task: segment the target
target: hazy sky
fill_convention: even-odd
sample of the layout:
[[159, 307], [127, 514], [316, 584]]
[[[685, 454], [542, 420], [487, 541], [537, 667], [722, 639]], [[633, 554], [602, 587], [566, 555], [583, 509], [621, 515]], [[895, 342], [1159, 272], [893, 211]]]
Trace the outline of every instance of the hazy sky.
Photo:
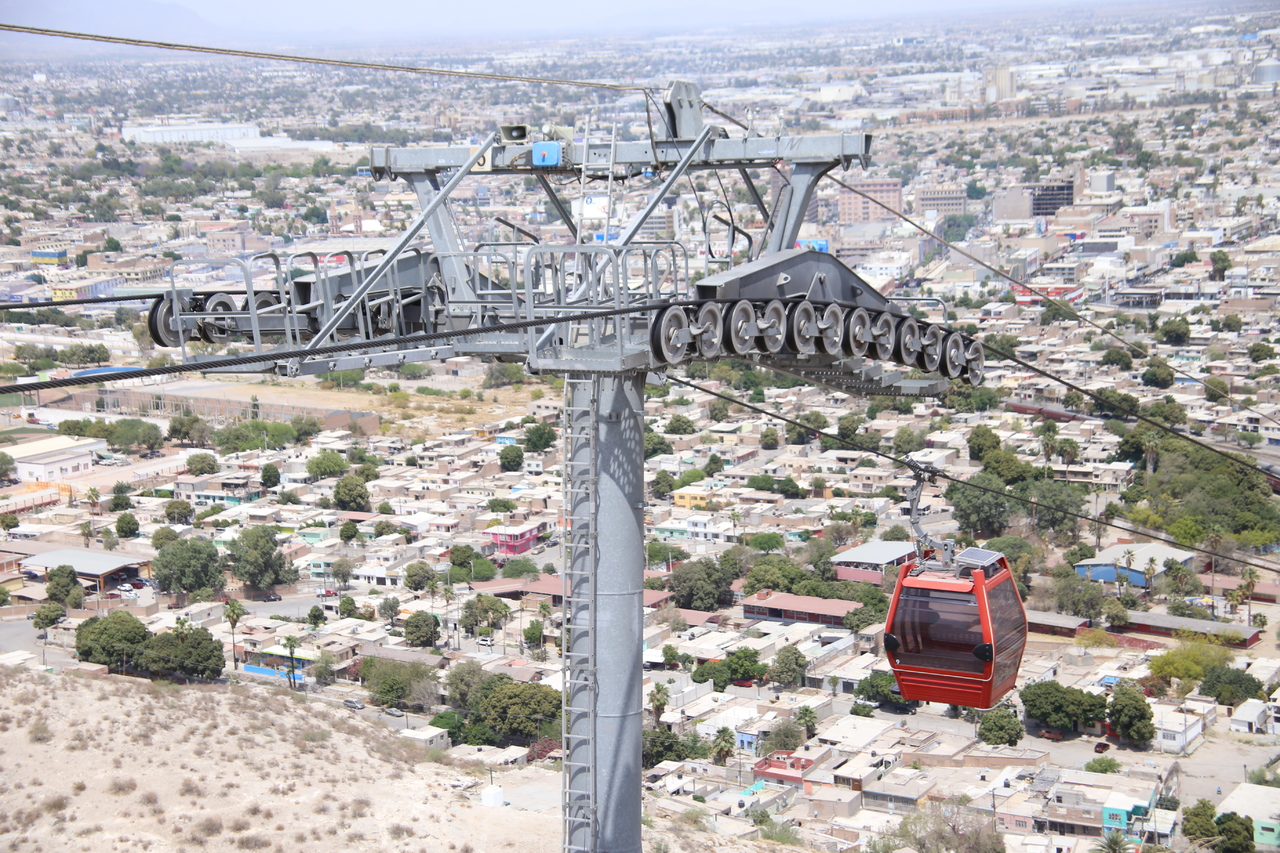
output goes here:
[[[450, 3], [400, 0], [169, 0], [0, 0], [0, 22], [154, 39], [225, 44], [267, 41], [304, 45], [308, 42], [332, 44], [353, 40], [399, 44], [420, 40], [425, 43], [493, 37], [508, 40], [600, 34], [642, 35], [731, 28], [806, 26], [825, 23], [839, 25], [874, 19], [901, 18], [905, 25], [1002, 8], [1030, 12], [1048, 5], [1082, 7], [1102, 0], [1039, 0], [1031, 7], [1023, 0], [916, 0], [908, 5], [831, 0], [706, 2], [699, 0], [489, 0]], [[7, 35], [2, 42], [15, 50], [30, 43]]]

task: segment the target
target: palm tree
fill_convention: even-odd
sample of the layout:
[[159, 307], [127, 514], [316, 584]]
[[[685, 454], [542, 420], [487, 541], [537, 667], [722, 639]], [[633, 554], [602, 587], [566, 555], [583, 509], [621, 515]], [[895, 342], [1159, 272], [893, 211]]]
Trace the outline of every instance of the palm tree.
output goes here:
[[1154, 474], [1155, 466], [1159, 448], [1162, 441], [1161, 433], [1154, 431], [1149, 431], [1140, 436], [1139, 441], [1140, 446], [1144, 453], [1147, 465], [1147, 475], [1148, 479]]
[[1118, 581], [1119, 573], [1117, 573], [1118, 584], [1122, 586], [1127, 584], [1133, 566], [1133, 562], [1135, 558], [1135, 552], [1131, 549], [1126, 549], [1122, 555], [1126, 569], [1123, 582]]
[[1080, 448], [1078, 442], [1073, 439], [1067, 438], [1060, 441], [1057, 448], [1064, 465], [1070, 466], [1079, 456]]
[[736, 748], [736, 740], [734, 731], [726, 726], [717, 730], [710, 744], [711, 752], [716, 763], [722, 765], [732, 756]]
[[86, 549], [90, 547], [90, 542], [94, 532], [93, 527], [91, 522], [86, 521], [81, 524], [79, 530], [82, 536], [84, 542], [84, 546]]
[[434, 608], [434, 600], [439, 589], [439, 581], [434, 571], [427, 576], [425, 584], [425, 589], [429, 594], [432, 605]]
[[92, 513], [96, 515], [99, 514], [100, 492], [97, 487], [90, 487], [86, 492], [86, 497], [90, 503]]
[[815, 711], [809, 706], [805, 705], [800, 707], [797, 711], [795, 717], [795, 722], [806, 730], [807, 737], [812, 738], [816, 732], [817, 719]]
[[670, 699], [670, 693], [666, 684], [655, 684], [649, 695], [649, 700], [653, 710], [655, 724], [658, 724], [663, 713]]
[[235, 634], [238, 623], [247, 613], [247, 612], [240, 600], [232, 599], [224, 607], [224, 617], [230, 625], [232, 641], [233, 669], [238, 669], [238, 657], [236, 653]]
[[1260, 578], [1258, 571], [1252, 567], [1245, 567], [1240, 572], [1241, 583], [1239, 590], [1242, 594], [1248, 609], [1248, 618], [1247, 625], [1252, 625], [1252, 595]]
[[294, 654], [300, 645], [300, 642], [297, 637], [291, 635], [284, 639], [283, 644], [289, 652], [288, 676], [291, 690], [295, 688], [295, 679], [296, 661]]
[[1089, 853], [1131, 853], [1134, 845], [1126, 839], [1123, 833], [1117, 829], [1110, 829], [1090, 848]]
[[1153, 580], [1158, 571], [1158, 567], [1155, 558], [1151, 557], [1147, 562], [1143, 571], [1148, 599], [1152, 598]]
[[1216, 593], [1216, 568], [1219, 556], [1219, 550], [1226, 539], [1226, 532], [1220, 525], [1212, 524], [1206, 526], [1203, 542], [1212, 553], [1210, 558], [1211, 578], [1210, 596], [1213, 597]]

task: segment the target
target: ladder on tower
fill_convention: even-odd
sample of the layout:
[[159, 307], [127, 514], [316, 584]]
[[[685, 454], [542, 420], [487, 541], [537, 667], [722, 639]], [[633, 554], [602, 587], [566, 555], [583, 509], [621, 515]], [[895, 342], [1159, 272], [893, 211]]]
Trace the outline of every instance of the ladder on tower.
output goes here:
[[565, 525], [565, 570], [563, 574], [563, 611], [562, 634], [564, 686], [562, 714], [562, 779], [563, 853], [595, 853], [597, 828], [596, 753], [595, 718], [597, 679], [595, 605], [595, 568], [598, 560], [597, 521], [597, 465], [599, 376], [569, 376], [565, 383], [563, 476]]

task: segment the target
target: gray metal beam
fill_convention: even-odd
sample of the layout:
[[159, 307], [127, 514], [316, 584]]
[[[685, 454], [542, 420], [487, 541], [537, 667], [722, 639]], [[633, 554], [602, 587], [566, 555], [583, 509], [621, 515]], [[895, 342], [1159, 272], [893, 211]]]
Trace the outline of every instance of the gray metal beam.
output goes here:
[[617, 245], [625, 246], [631, 243], [649, 217], [685, 172], [710, 135], [713, 127], [708, 125], [703, 127], [697, 138], [681, 160], [670, 172], [662, 187], [656, 192], [652, 194], [645, 208], [630, 222], [617, 241]]
[[314, 349], [326, 343], [328, 338], [360, 303], [363, 298], [369, 291], [396, 262], [400, 254], [417, 236], [455, 188], [461, 183], [496, 141], [498, 134], [492, 133], [487, 138], [462, 165], [446, 184], [424, 208], [422, 212], [408, 228], [397, 243], [383, 258], [374, 271], [365, 278], [350, 297], [340, 305], [311, 341], [307, 342], [306, 349]]
[[[829, 164], [846, 168], [856, 161], [866, 165], [869, 161], [872, 137], [868, 134], [847, 133], [836, 135], [790, 137], [724, 137], [712, 140], [705, 150], [692, 158], [689, 168], [744, 168], [766, 166], [775, 162]], [[561, 144], [561, 163], [556, 167], [533, 166], [532, 143], [497, 144], [493, 146], [487, 171], [502, 173], [578, 175], [583, 166], [608, 170], [611, 163], [633, 174], [653, 165], [675, 165], [687, 156], [690, 148], [698, 147], [693, 139], [617, 142], [615, 158], [611, 160], [613, 145], [609, 142], [589, 142], [582, 144]], [[420, 148], [373, 147], [370, 152], [371, 167], [375, 173], [403, 177], [411, 173], [448, 170], [462, 166], [471, 158], [475, 149], [470, 146], [441, 146]], [[573, 159], [582, 155], [585, 146], [585, 162]]]

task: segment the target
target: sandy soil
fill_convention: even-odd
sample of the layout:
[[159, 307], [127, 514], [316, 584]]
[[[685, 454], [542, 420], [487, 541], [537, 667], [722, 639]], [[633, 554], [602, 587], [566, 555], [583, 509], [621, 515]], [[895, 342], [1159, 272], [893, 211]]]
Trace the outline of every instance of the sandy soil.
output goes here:
[[[0, 670], [0, 845], [13, 852], [165, 853], [258, 850], [274, 853], [334, 853], [350, 851], [438, 853], [556, 853], [560, 848], [558, 793], [546, 790], [549, 773], [540, 767], [497, 774], [497, 781], [512, 800], [523, 799], [521, 786], [537, 787], [538, 811], [480, 806], [479, 793], [490, 782], [487, 770], [429, 762], [420, 747], [388, 729], [331, 704], [277, 688], [238, 686], [179, 686], [120, 677], [49, 675], [22, 670]], [[644, 849], [679, 853], [783, 850], [770, 842], [740, 841], [658, 816], [644, 832]]]
[[298, 701], [286, 691], [241, 687], [175, 687], [126, 679], [24, 674], [0, 673], [0, 837], [11, 851], [308, 851], [529, 851], [551, 853], [559, 849], [559, 815], [484, 808], [477, 800], [489, 774], [422, 761], [422, 752], [399, 735], [326, 703]]

